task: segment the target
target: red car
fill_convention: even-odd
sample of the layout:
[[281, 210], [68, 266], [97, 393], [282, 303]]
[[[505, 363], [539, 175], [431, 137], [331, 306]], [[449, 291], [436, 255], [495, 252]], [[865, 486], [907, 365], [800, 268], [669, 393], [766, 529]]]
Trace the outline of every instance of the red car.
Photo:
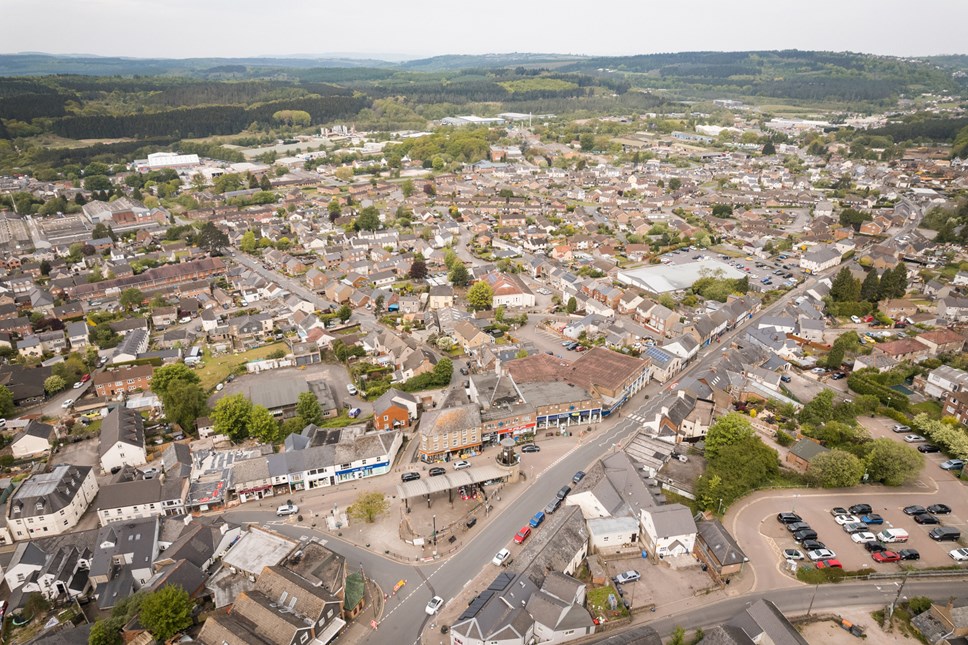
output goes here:
[[525, 526], [516, 533], [513, 539], [514, 543], [521, 544], [531, 535], [531, 529], [529, 526]]
[[839, 560], [833, 559], [827, 559], [825, 560], [821, 560], [816, 563], [816, 567], [819, 569], [829, 568], [833, 568], [842, 569], [842, 565]]
[[85, 383], [89, 381], [91, 377], [90, 374], [85, 374], [81, 377], [80, 381], [81, 383]]
[[898, 553], [891, 551], [885, 551], [881, 552], [873, 553], [871, 557], [875, 562], [882, 563], [891, 563], [900, 561], [902, 558]]

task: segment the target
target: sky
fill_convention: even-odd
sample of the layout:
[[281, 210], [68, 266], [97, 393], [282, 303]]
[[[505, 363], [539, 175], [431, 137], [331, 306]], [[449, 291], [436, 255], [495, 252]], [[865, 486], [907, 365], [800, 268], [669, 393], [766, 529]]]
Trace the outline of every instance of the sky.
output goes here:
[[497, 0], [472, 2], [432, 0], [353, 0], [346, 2], [314, 0], [2, 0], [0, 14], [6, 27], [0, 40], [0, 53], [39, 52], [149, 58], [235, 57], [338, 54], [398, 60], [448, 54], [531, 52], [606, 56], [688, 51], [726, 51], [786, 49], [848, 51], [900, 56], [968, 54], [968, 0], [594, 0]]

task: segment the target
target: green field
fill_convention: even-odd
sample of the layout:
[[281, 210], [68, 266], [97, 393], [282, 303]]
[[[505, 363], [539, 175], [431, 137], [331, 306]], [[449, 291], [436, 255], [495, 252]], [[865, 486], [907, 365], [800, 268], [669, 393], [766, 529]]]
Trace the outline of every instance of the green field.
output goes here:
[[225, 354], [217, 356], [212, 355], [210, 349], [206, 348], [204, 356], [203, 365], [196, 370], [201, 380], [201, 386], [206, 390], [211, 390], [219, 383], [223, 381], [238, 368], [250, 361], [264, 358], [278, 350], [288, 351], [288, 347], [285, 342], [281, 342], [260, 347], [238, 354]]

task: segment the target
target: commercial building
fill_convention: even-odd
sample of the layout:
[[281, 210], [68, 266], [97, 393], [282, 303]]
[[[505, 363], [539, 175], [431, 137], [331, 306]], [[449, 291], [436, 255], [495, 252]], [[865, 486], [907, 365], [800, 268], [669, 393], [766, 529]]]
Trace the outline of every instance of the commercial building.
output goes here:
[[708, 258], [680, 264], [654, 265], [618, 272], [617, 278], [620, 283], [639, 288], [653, 294], [660, 294], [688, 289], [701, 278], [714, 275], [730, 279], [738, 279], [748, 275], [716, 259]]
[[77, 523], [98, 492], [98, 486], [92, 467], [61, 464], [48, 473], [35, 474], [28, 478], [12, 496], [7, 506], [7, 524], [12, 538], [16, 541], [56, 535], [70, 531]]

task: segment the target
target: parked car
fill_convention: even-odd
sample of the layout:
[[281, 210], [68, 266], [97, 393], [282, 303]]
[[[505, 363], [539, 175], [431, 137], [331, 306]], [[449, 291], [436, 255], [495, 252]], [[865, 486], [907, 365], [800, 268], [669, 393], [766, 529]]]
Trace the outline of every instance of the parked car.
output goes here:
[[849, 515], [847, 509], [840, 507], [835, 507], [830, 510], [831, 515], [835, 516], [842, 515]]
[[847, 514], [845, 515], [839, 515], [834, 517], [835, 520], [839, 525], [843, 525], [860, 521], [860, 519], [856, 516]]
[[460, 470], [468, 468], [472, 465], [467, 460], [461, 460], [454, 463], [454, 470]]
[[936, 541], [958, 541], [961, 536], [961, 532], [959, 529], [952, 527], [937, 527], [928, 532], [930, 538]]
[[908, 432], [911, 430], [910, 426], [897, 424], [892, 427], [892, 431], [895, 433], [903, 433]]
[[565, 485], [555, 494], [560, 500], [564, 500], [571, 491], [571, 486]]
[[927, 507], [927, 512], [934, 514], [949, 514], [953, 511], [948, 505], [941, 503], [937, 504], [934, 504]]
[[887, 550], [887, 551], [873, 553], [871, 557], [875, 562], [882, 563], [891, 563], [900, 561], [903, 558], [896, 552]]
[[803, 554], [800, 550], [796, 549], [786, 549], [782, 552], [785, 559], [794, 560], [803, 560], [805, 556]]
[[941, 523], [939, 519], [935, 516], [929, 513], [919, 513], [921, 514], [914, 515], [913, 518], [916, 523], [924, 525], [937, 525]]
[[619, 574], [613, 578], [614, 582], [621, 584], [632, 582], [639, 580], [641, 576], [637, 571], [633, 570], [629, 570]]
[[444, 603], [443, 599], [438, 596], [434, 596], [428, 603], [425, 609], [426, 613], [431, 616], [437, 613]]
[[808, 558], [813, 561], [818, 561], [827, 559], [831, 559], [836, 557], [836, 553], [829, 549], [824, 548], [822, 549], [812, 550], [807, 553]]
[[853, 523], [844, 524], [842, 527], [846, 533], [851, 534], [859, 532], [868, 531], [870, 526], [862, 522], [851, 522]]
[[356, 418], [360, 416], [362, 412], [361, 408], [356, 407], [349, 409], [348, 416], [351, 418]]
[[73, 384], [72, 389], [79, 389], [85, 384], [81, 381], [78, 381]]
[[903, 508], [902, 510], [904, 514], [912, 516], [928, 512], [925, 507], [918, 505], [911, 505]]
[[535, 444], [531, 443], [521, 446], [521, 452], [526, 453], [535, 453], [540, 452], [540, 447]]
[[875, 541], [876, 542], [868, 542], [864, 544], [866, 550], [871, 553], [882, 552], [888, 550], [886, 546], [879, 542]]
[[816, 562], [816, 568], [820, 569], [829, 568], [827, 569], [833, 568], [842, 569], [843, 567], [840, 561], [836, 559], [827, 559]]
[[848, 511], [852, 514], [857, 515], [861, 515], [871, 513], [873, 510], [870, 505], [865, 503], [861, 503], [849, 507]]
[[82, 376], [80, 380], [81, 383], [86, 383], [91, 379], [91, 375], [88, 373]]
[[777, 514], [777, 519], [780, 523], [787, 524], [800, 522], [803, 520], [798, 514], [782, 512]]
[[428, 472], [429, 476], [432, 477], [446, 474], [446, 469], [442, 467], [431, 467]]
[[832, 375], [832, 380], [840, 380], [846, 378], [846, 374], [842, 372], [836, 372], [836, 373]]
[[938, 465], [941, 469], [950, 471], [955, 470], [962, 470], [965, 462], [961, 459], [950, 459]]
[[807, 552], [816, 550], [825, 549], [826, 547], [825, 543], [815, 539], [811, 540], [805, 540], [801, 542], [801, 546], [803, 550]]
[[869, 525], [879, 525], [884, 523], [884, 518], [880, 515], [875, 513], [871, 513], [863, 516], [859, 520]]
[[349, 395], [353, 396], [357, 395], [358, 391], [354, 384], [351, 383], [346, 385], [347, 393], [348, 391]]
[[577, 471], [573, 477], [571, 481], [575, 484], [579, 483], [585, 476], [585, 472], [583, 471]]
[[798, 531], [793, 534], [793, 537], [796, 542], [801, 543], [807, 540], [816, 540], [818, 536], [817, 532], [809, 528]]
[[295, 505], [290, 502], [286, 504], [282, 505], [277, 508], [276, 515], [279, 517], [293, 515], [298, 513], [299, 507]]
[[404, 482], [419, 480], [421, 477], [420, 473], [416, 472], [406, 472], [401, 474], [401, 480]]
[[914, 434], [904, 436], [904, 441], [910, 443], [916, 443], [925, 441], [925, 437], [915, 434]]
[[960, 548], [951, 550], [948, 554], [951, 558], [956, 561], [968, 561], [968, 548]]
[[783, 375], [782, 377], [781, 375], [781, 381], [785, 383], [789, 383], [793, 380], [792, 379], [791, 377], [787, 375]]
[[807, 530], [811, 528], [809, 524], [805, 522], [801, 521], [787, 524], [786, 525], [787, 530], [791, 533], [795, 533], [802, 530]]
[[544, 512], [549, 515], [554, 513], [560, 506], [563, 500], [559, 498], [555, 498], [553, 501], [549, 502], [549, 504], [545, 507]]
[[876, 536], [870, 532], [859, 532], [851, 535], [851, 540], [856, 543], [867, 543], [876, 542], [877, 540]]
[[919, 552], [915, 549], [903, 549], [897, 552], [901, 557], [902, 560], [919, 560], [920, 556]]
[[922, 453], [936, 453], [940, 452], [940, 447], [933, 444], [922, 444], [917, 447], [918, 451]]
[[502, 548], [492, 559], [492, 564], [497, 566], [501, 566], [507, 561], [510, 556], [510, 551], [506, 548]]
[[537, 528], [544, 521], [545, 517], [545, 513], [539, 510], [529, 521], [529, 525], [533, 528]]
[[68, 409], [72, 407], [74, 403], [73, 399], [67, 398], [62, 404], [62, 409]]
[[531, 526], [524, 526], [514, 535], [513, 541], [518, 544], [522, 544], [531, 534]]

